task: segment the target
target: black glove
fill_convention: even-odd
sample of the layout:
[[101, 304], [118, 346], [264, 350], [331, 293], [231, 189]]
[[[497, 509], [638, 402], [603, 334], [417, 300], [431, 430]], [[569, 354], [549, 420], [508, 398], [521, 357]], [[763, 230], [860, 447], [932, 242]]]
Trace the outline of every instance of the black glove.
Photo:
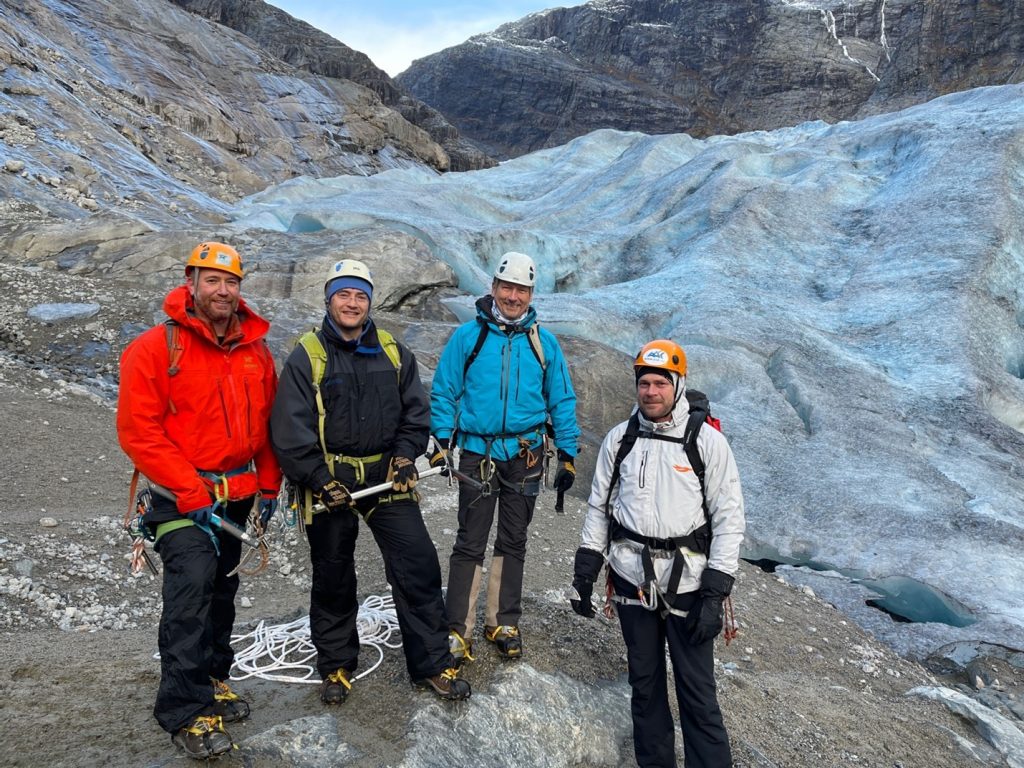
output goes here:
[[576, 472], [574, 464], [574, 458], [559, 448], [557, 455], [559, 465], [554, 478], [553, 485], [554, 490], [561, 492], [566, 492], [571, 488], [574, 482]]
[[331, 512], [347, 510], [354, 506], [355, 502], [347, 488], [341, 483], [335, 479], [332, 479], [323, 485], [317, 493], [320, 500], [327, 508]]
[[448, 468], [451, 464], [450, 443], [449, 438], [435, 438], [435, 450], [428, 458], [429, 463], [432, 468], [438, 466], [442, 467], [441, 476], [450, 476], [450, 472]]
[[604, 559], [602, 554], [591, 549], [581, 547], [575, 552], [573, 588], [578, 598], [570, 598], [571, 606], [576, 613], [587, 618], [594, 618], [595, 612], [592, 603], [592, 596], [593, 586], [599, 574]]
[[701, 587], [698, 593], [698, 598], [686, 617], [684, 627], [689, 636], [689, 642], [694, 646], [714, 639], [723, 629], [723, 601], [730, 593], [734, 580], [732, 576], [711, 568], [704, 568], [701, 579]]
[[407, 492], [412, 490], [418, 482], [419, 476], [413, 460], [403, 456], [394, 456], [391, 462], [388, 479], [391, 480], [393, 490], [397, 492]]

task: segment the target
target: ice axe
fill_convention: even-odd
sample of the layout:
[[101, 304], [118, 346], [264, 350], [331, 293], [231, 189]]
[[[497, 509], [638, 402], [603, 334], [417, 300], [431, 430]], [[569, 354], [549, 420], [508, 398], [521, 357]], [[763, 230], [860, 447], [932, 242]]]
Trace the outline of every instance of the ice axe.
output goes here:
[[253, 549], [259, 549], [261, 543], [259, 539], [255, 538], [229, 520], [213, 513], [210, 517], [211, 523], [225, 532], [234, 537]]
[[[434, 444], [442, 453], [443, 466], [435, 467], [436, 470], [446, 472], [451, 476], [463, 483], [465, 483], [474, 490], [478, 492], [482, 492], [484, 488], [483, 482], [471, 477], [455, 468], [448, 460], [448, 454], [442, 448], [440, 443], [437, 438], [432, 435], [431, 440]], [[483, 497], [491, 494], [489, 493], [480, 493]]]
[[[377, 485], [356, 491], [350, 494], [353, 501], [384, 492], [392, 489], [392, 481], [386, 481]], [[437, 466], [426, 470], [419, 474], [419, 479], [435, 476], [442, 473], [444, 467]], [[327, 507], [318, 503], [313, 505], [314, 512], [322, 512], [327, 510]]]

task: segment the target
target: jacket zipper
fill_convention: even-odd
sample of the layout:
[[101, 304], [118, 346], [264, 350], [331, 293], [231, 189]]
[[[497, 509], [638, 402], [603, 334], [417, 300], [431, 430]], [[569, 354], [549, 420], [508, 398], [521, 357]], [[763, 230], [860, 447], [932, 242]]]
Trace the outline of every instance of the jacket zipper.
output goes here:
[[223, 389], [223, 381], [218, 381], [218, 393], [222, 408], [222, 413], [228, 438], [233, 437], [232, 433], [230, 420]]
[[502, 377], [501, 388], [502, 410], [502, 433], [507, 433], [507, 416], [511, 384], [510, 380], [511, 370], [511, 363], [512, 336], [506, 336], [507, 341], [502, 350]]

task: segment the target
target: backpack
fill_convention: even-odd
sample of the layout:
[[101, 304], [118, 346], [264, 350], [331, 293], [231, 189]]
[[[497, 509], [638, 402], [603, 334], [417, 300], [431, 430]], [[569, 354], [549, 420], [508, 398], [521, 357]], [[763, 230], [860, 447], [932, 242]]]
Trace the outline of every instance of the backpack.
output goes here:
[[[547, 365], [543, 348], [540, 337], [539, 323], [535, 321], [527, 330], [527, 336], [530, 348], [542, 368], [542, 375], [546, 374]], [[479, 319], [480, 330], [474, 347], [464, 363], [463, 376], [464, 376], [478, 355], [484, 344], [489, 331], [488, 323]]]
[[677, 443], [682, 445], [692, 468], [699, 481], [702, 497], [702, 507], [708, 534], [702, 538], [703, 552], [706, 556], [710, 553], [711, 535], [711, 522], [707, 502], [705, 486], [705, 465], [697, 447], [697, 440], [701, 427], [706, 423], [721, 432], [720, 420], [712, 416], [709, 401], [705, 393], [697, 390], [687, 389], [685, 393], [689, 406], [689, 417], [682, 437], [664, 436], [640, 430], [638, 413], [634, 412], [628, 420], [626, 429], [622, 437], [615, 457], [605, 505], [606, 515], [611, 516], [611, 496], [621, 477], [621, 463], [632, 449], [639, 437]]

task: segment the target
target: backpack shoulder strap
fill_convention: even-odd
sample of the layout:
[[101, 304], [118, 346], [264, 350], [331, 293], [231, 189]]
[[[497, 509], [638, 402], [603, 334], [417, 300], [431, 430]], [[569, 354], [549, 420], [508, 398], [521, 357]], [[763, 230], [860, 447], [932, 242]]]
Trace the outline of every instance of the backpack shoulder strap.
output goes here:
[[540, 328], [538, 322], [534, 322], [528, 330], [528, 339], [532, 351], [539, 363], [543, 373], [546, 373], [546, 363], [545, 356], [540, 336]]
[[639, 418], [635, 411], [627, 422], [626, 428], [620, 440], [617, 452], [614, 461], [604, 506], [606, 515], [611, 518], [611, 496], [621, 477], [621, 466], [622, 462], [632, 449], [639, 435]]
[[168, 352], [168, 376], [175, 376], [180, 370], [180, 362], [184, 352], [184, 347], [181, 338], [181, 333], [180, 326], [174, 319], [168, 319], [164, 322]]
[[478, 319], [480, 326], [480, 330], [474, 346], [472, 350], [465, 360], [463, 371], [464, 376], [478, 355], [484, 344], [488, 333], [488, 325]]
[[385, 353], [395, 368], [400, 377], [401, 365], [400, 352], [397, 341], [391, 333], [383, 329], [377, 328], [377, 332], [378, 340], [383, 348]]
[[[703, 425], [709, 417], [708, 411], [691, 399], [691, 407], [683, 437], [682, 442], [688, 460], [699, 481], [702, 497], [702, 506], [706, 522], [710, 526], [711, 520], [707, 502], [705, 482], [705, 464], [697, 446], [697, 438]], [[697, 394], [703, 397], [702, 392]], [[703, 401], [707, 403], [706, 396]]]
[[316, 402], [318, 414], [318, 431], [321, 448], [326, 456], [327, 452], [325, 434], [325, 408], [320, 386], [326, 371], [327, 363], [327, 352], [319, 335], [314, 329], [303, 334], [298, 341], [305, 351], [311, 364], [311, 380]]
[[[540, 364], [542, 371], [546, 373], [546, 360], [540, 336], [539, 323], [534, 322], [527, 331], [527, 336], [531, 351]], [[463, 377], [477, 357], [485, 342], [488, 332], [488, 325], [478, 319], [480, 330], [476, 341], [472, 350], [465, 360], [463, 371]]]

